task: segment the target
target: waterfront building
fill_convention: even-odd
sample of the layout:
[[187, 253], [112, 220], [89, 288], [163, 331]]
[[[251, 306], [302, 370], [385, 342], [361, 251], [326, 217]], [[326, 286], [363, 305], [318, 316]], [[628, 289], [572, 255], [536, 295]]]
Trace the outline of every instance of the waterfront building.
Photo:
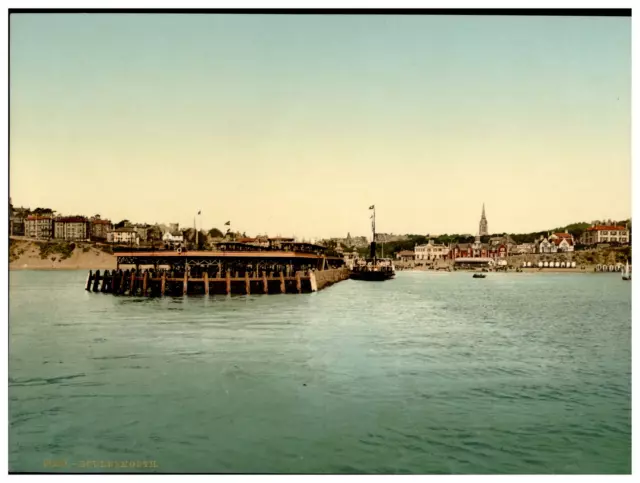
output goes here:
[[415, 251], [407, 250], [402, 250], [396, 254], [396, 259], [404, 263], [409, 263], [414, 261], [416, 256], [416, 252]]
[[543, 234], [535, 243], [536, 248], [535, 252], [540, 254], [549, 253], [557, 253], [557, 246], [546, 237]]
[[483, 202], [481, 220], [480, 218], [479, 229], [479, 236], [486, 236], [489, 234], [488, 231], [488, 224], [487, 219], [485, 213], [485, 206]]
[[106, 241], [108, 232], [113, 231], [113, 226], [110, 220], [103, 220], [98, 214], [90, 219], [90, 235], [91, 239], [102, 241]]
[[134, 245], [138, 245], [140, 240], [139, 234], [134, 228], [130, 227], [123, 227], [110, 231], [107, 235], [107, 241], [110, 243]]
[[443, 244], [437, 244], [432, 241], [434, 240], [429, 240], [427, 244], [421, 245], [415, 245], [414, 250], [414, 259], [422, 261], [429, 261], [442, 259], [446, 258], [449, 253], [449, 247]]
[[549, 238], [549, 242], [553, 243], [556, 247], [556, 252], [570, 252], [574, 251], [575, 241], [573, 235], [565, 232], [560, 233], [556, 233], [552, 234]]
[[29, 215], [25, 221], [25, 235], [32, 238], [41, 239], [50, 239], [53, 235], [53, 217], [44, 215]]
[[531, 254], [535, 253], [536, 247], [535, 243], [521, 243], [523, 244], [516, 245], [514, 249], [509, 251], [511, 252], [509, 253], [516, 254]]
[[90, 231], [89, 224], [86, 218], [79, 216], [73, 216], [69, 217], [59, 217], [54, 220], [54, 238], [65, 240], [88, 240]]
[[487, 258], [491, 259], [506, 258], [508, 253], [508, 247], [506, 243], [491, 244], [489, 243], [482, 243], [479, 235], [477, 235], [473, 243], [469, 243], [455, 244], [450, 247], [447, 258], [455, 260], [459, 258]]
[[628, 227], [616, 225], [600, 225], [594, 224], [584, 232], [581, 238], [581, 242], [586, 245], [593, 245], [601, 243], [608, 243], [615, 242], [623, 244], [629, 244], [629, 232]]

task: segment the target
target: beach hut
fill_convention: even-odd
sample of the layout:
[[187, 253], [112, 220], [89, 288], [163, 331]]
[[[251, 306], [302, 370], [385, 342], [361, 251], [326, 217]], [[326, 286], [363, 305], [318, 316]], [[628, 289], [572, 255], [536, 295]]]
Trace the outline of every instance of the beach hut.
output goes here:
[[555, 263], [555, 267], [558, 268], [560, 268], [560, 262], [556, 261]]
[[527, 262], [527, 267], [532, 267], [532, 262]]
[[564, 267], [566, 266], [564, 261], [560, 263], [560, 267], [562, 268], [566, 268]]
[[609, 271], [612, 272], [616, 271], [615, 270], [615, 267], [612, 265], [609, 266]]
[[576, 262], [574, 261], [572, 262], [571, 263], [571, 267], [574, 268], [576, 267]]
[[538, 267], [541, 268], [543, 267], [543, 262], [539, 261], [538, 263]]
[[523, 260], [522, 264], [522, 268], [525, 268], [527, 266], [527, 262], [524, 262]]
[[545, 261], [544, 260], [543, 265], [545, 268], [549, 266], [549, 262]]

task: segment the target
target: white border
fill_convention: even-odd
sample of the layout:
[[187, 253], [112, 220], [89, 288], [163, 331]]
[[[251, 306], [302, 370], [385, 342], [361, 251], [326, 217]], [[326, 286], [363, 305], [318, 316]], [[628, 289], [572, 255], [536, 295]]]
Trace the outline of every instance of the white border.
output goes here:
[[[50, 1], [14, 1], [10, 2], [12, 8], [632, 8], [631, 1], [606, 2], [591, 0], [576, 1], [572, 0], [542, 0], [537, 2], [509, 1], [493, 1], [488, 4], [479, 2], [451, 0], [446, 2], [411, 0], [400, 0], [394, 3], [387, 0], [331, 0], [319, 1], [291, 0], [265, 1], [229, 0], [223, 1], [187, 0], [180, 2], [163, 0], [149, 1], [136, 0], [122, 1], [91, 1], [69, 0], [56, 4]], [[608, 481], [627, 477], [593, 476], [459, 476], [412, 476], [408, 478], [420, 479], [456, 481], [472, 479], [476, 481], [515, 480], [537, 481], [545, 478], [566, 481]], [[295, 476], [276, 475], [272, 476], [213, 476], [218, 480], [248, 481], [258, 477], [261, 481], [281, 482], [284, 478], [290, 481], [302, 479], [309, 481], [328, 478], [340, 481], [347, 478], [351, 481], [359, 480], [365, 476], [307, 476], [303, 477]], [[7, 423], [8, 419], [7, 386], [2, 384], [0, 398], [4, 417], [0, 417], [3, 435], [0, 439], [0, 474], [8, 471]], [[7, 53], [8, 49], [7, 18], [2, 24], [0, 51], [3, 57], [0, 63], [5, 84], [5, 94], [1, 97], [5, 115], [1, 121], [6, 134], [8, 91]], [[4, 254], [0, 274], [0, 287], [8, 289], [8, 238], [1, 237], [0, 246]], [[103, 481], [148, 481], [154, 475], [99, 475]], [[639, 380], [632, 367], [633, 407], [637, 409], [640, 392], [638, 388]], [[7, 170], [3, 168], [0, 172], [0, 185], [4, 199], [8, 199], [8, 188]], [[639, 48], [636, 30], [638, 21], [632, 17], [632, 50], [634, 57]], [[8, 312], [7, 297], [3, 295], [0, 299], [0, 321], [5, 321]], [[640, 448], [632, 444], [633, 469], [640, 460]], [[632, 160], [638, 132], [637, 124], [632, 122]], [[1, 338], [2, 348], [7, 348], [8, 325], [3, 325]], [[0, 363], [5, 380], [8, 381], [6, 352]], [[638, 112], [638, 99], [632, 95], [632, 115]], [[7, 136], [2, 135], [2, 153], [8, 153]], [[632, 162], [632, 181], [635, 186], [639, 175]], [[166, 481], [181, 481], [185, 476], [164, 476]], [[640, 287], [632, 286], [633, 302], [637, 299]], [[632, 194], [633, 213], [640, 201]], [[29, 481], [38, 477], [26, 475], [19, 478]], [[367, 478], [399, 478], [391, 476], [371, 476]], [[632, 75], [636, 73], [636, 62], [632, 62]], [[6, 209], [2, 217], [8, 227]], [[632, 331], [632, 339], [638, 338], [637, 331]], [[76, 475], [73, 481], [78, 481], [86, 479]], [[191, 478], [211, 478], [211, 476], [194, 476]], [[60, 475], [56, 478], [66, 480], [68, 476]], [[638, 319], [633, 312], [632, 319]]]

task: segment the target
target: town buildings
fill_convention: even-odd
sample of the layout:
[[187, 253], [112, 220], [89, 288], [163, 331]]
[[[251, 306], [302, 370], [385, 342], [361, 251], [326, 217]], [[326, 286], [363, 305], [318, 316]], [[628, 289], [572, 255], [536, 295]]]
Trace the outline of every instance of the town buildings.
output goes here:
[[449, 247], [443, 244], [437, 244], [432, 241], [434, 240], [429, 240], [427, 244], [421, 245], [415, 245], [414, 249], [415, 261], [430, 261], [442, 259], [446, 258], [449, 253]]
[[134, 228], [130, 227], [122, 227], [108, 232], [107, 239], [108, 243], [118, 243], [132, 245], [139, 245], [140, 239], [138, 232]]
[[168, 231], [164, 233], [162, 239], [164, 243], [173, 246], [178, 246], [184, 243], [184, 236], [182, 232], [177, 230], [173, 231]]
[[542, 235], [535, 243], [535, 253], [543, 254], [547, 253], [570, 252], [574, 252], [575, 241], [572, 235], [568, 233], [555, 233], [546, 237]]
[[53, 216], [41, 215], [28, 215], [25, 221], [25, 236], [38, 239], [50, 239], [53, 235]]
[[612, 242], [624, 244], [629, 244], [629, 232], [628, 227], [616, 225], [606, 225], [592, 224], [583, 234], [581, 238], [581, 243], [588, 245], [593, 245], [601, 243], [610, 243]]
[[108, 233], [113, 230], [113, 226], [110, 220], [105, 220], [101, 219], [100, 215], [96, 215], [90, 219], [90, 238], [94, 240], [101, 241], [106, 241]]
[[89, 240], [90, 226], [86, 218], [79, 216], [74, 216], [72, 217], [58, 217], [53, 222], [53, 226], [54, 238], [66, 240]]
[[404, 263], [409, 263], [414, 261], [416, 256], [415, 251], [407, 250], [402, 250], [396, 254], [396, 259]]
[[504, 242], [494, 242], [494, 244], [486, 243], [482, 243], [479, 235], [477, 235], [473, 243], [469, 243], [455, 244], [451, 245], [448, 256], [450, 259], [467, 258], [505, 258], [508, 254], [508, 245]]

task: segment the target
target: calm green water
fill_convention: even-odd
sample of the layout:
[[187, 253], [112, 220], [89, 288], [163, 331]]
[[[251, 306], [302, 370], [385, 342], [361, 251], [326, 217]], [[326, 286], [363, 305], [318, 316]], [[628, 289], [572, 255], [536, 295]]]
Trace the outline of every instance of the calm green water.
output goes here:
[[86, 460], [156, 460], [160, 472], [397, 473], [629, 473], [631, 469], [631, 284], [620, 281], [620, 274], [492, 274], [480, 281], [465, 273], [400, 272], [395, 280], [382, 283], [344, 281], [317, 294], [146, 299], [87, 293], [83, 289], [86, 272], [24, 272], [10, 272], [10, 427], [9, 458], [11, 471], [44, 471], [43, 459], [64, 459], [70, 464]]

